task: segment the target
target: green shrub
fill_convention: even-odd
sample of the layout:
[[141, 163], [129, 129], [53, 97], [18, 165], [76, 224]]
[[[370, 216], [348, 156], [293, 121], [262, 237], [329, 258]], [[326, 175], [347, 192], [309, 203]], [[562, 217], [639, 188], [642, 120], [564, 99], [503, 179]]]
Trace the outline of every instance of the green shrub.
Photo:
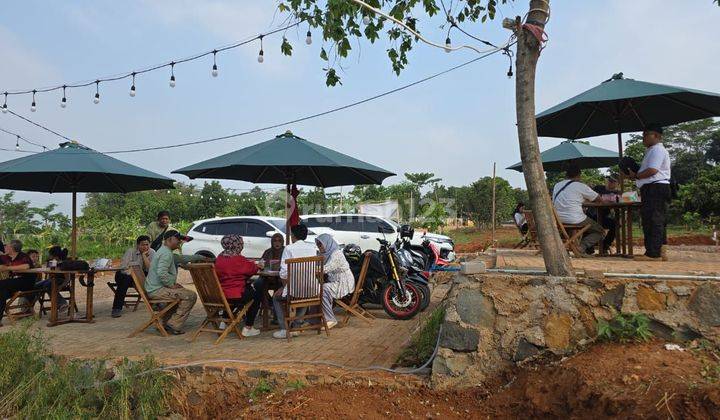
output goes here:
[[437, 342], [439, 330], [445, 315], [444, 307], [440, 306], [433, 311], [423, 327], [414, 334], [409, 345], [402, 352], [398, 358], [397, 365], [406, 367], [419, 366], [426, 362], [432, 354], [435, 348]]
[[28, 325], [8, 330], [0, 335], [0, 418], [52, 418], [56, 419], [85, 418], [116, 418], [120, 419], [155, 418], [169, 414], [169, 400], [172, 377], [162, 372], [142, 373], [157, 367], [151, 356], [135, 363], [125, 359], [111, 366], [102, 360], [94, 361], [70, 360], [53, 357], [47, 350], [45, 337], [38, 333], [30, 333]]
[[653, 337], [653, 335], [649, 328], [649, 319], [645, 314], [639, 313], [618, 313], [608, 322], [601, 319], [598, 323], [598, 338], [605, 341], [613, 341], [626, 342], [630, 341], [643, 342], [647, 341]]

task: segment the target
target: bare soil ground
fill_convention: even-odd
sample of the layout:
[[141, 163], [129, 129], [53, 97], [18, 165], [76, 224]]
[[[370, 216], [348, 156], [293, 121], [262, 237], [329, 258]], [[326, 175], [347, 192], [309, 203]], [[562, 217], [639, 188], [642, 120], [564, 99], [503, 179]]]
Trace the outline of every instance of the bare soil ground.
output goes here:
[[[336, 418], [340, 416], [348, 418], [639, 418], [688, 418], [707, 419], [720, 417], [720, 355], [710, 350], [667, 351], [660, 340], [641, 344], [598, 344], [572, 357], [556, 362], [547, 361], [533, 366], [517, 367], [488, 384], [462, 390], [436, 391], [410, 382], [405, 386], [397, 386], [397, 376], [392, 385], [382, 380], [382, 374], [369, 374], [363, 377], [355, 373], [349, 382], [329, 381], [324, 385], [307, 386], [297, 390], [279, 388], [254, 400], [246, 395], [226, 400], [215, 412], [253, 418]], [[205, 404], [213, 405], [212, 395], [204, 396]]]

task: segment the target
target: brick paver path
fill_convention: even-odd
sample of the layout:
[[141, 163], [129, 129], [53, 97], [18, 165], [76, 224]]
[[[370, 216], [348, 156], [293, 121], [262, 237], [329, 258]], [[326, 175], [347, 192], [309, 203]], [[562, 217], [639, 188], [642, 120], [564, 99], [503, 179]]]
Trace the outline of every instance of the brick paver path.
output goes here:
[[[236, 359], [270, 363], [274, 360], [328, 361], [352, 367], [384, 366], [390, 368], [416, 328], [438, 303], [447, 291], [447, 285], [438, 286], [434, 291], [431, 306], [414, 320], [402, 321], [390, 319], [381, 308], [372, 311], [377, 318], [372, 325], [353, 318], [346, 327], [331, 329], [329, 337], [324, 334], [317, 335], [315, 331], [306, 332], [288, 342], [272, 338], [272, 332], [264, 332], [259, 336], [239, 340], [233, 334], [217, 345], [213, 344], [217, 336], [209, 333], [202, 333], [195, 342], [189, 342], [189, 336], [199, 325], [204, 318], [204, 312], [199, 302], [195, 306], [186, 325], [186, 335], [164, 338], [152, 326], [134, 338], [126, 338], [130, 333], [149, 317], [145, 308], [141, 305], [136, 312], [126, 309], [121, 318], [110, 318], [111, 296], [105, 284], [107, 278], [96, 280], [95, 297], [95, 324], [66, 324], [50, 328], [46, 327], [47, 316], [34, 323], [48, 337], [54, 353], [70, 357], [89, 358], [141, 357], [149, 352], [162, 362], [167, 364], [203, 361], [214, 359]], [[185, 271], [181, 270], [180, 282], [188, 288], [192, 288], [191, 280]], [[84, 302], [80, 295], [79, 310], [84, 312]], [[85, 294], [85, 289], [78, 286], [79, 295]]]
[[[572, 258], [573, 267], [579, 270], [593, 270], [605, 272], [641, 273], [654, 274], [680, 274], [703, 275], [720, 275], [720, 254], [685, 251], [676, 248], [670, 250], [668, 261], [660, 262], [648, 262], [636, 261], [627, 258], [609, 257]], [[518, 250], [498, 249], [495, 268], [522, 269], [544, 269], [543, 257], [537, 254], [535, 250]], [[644, 251], [640, 248], [636, 248], [635, 252], [640, 254]]]

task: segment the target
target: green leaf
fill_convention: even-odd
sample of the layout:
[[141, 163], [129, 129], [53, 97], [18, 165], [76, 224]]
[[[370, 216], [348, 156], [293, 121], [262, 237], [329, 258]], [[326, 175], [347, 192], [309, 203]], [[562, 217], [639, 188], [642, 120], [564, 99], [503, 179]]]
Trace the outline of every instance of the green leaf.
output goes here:
[[338, 75], [337, 74], [335, 69], [331, 68], [327, 70], [326, 75], [326, 85], [329, 87], [335, 86], [338, 84], [342, 85], [342, 84]]
[[320, 58], [325, 61], [328, 61], [328, 56], [326, 50], [323, 48], [321, 48], [320, 54]]
[[281, 53], [287, 56], [291, 56], [292, 54], [292, 46], [284, 36], [282, 42], [281, 47]]

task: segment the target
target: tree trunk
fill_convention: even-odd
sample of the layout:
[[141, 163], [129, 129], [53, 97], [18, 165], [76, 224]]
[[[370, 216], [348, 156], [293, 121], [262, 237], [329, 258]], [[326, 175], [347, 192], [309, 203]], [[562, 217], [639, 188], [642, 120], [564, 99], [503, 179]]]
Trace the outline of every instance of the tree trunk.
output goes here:
[[[555, 276], [574, 276], [570, 258], [561, 241], [552, 210], [552, 203], [546, 185], [540, 154], [535, 116], [535, 76], [537, 64], [540, 55], [539, 44], [535, 36], [526, 29], [518, 29], [517, 34], [516, 77], [516, 108], [518, 133], [523, 171], [538, 232], [538, 242], [543, 255], [545, 266], [548, 273]], [[531, 0], [528, 20], [542, 28], [548, 15], [542, 11], [548, 11], [550, 1], [542, 0]]]

